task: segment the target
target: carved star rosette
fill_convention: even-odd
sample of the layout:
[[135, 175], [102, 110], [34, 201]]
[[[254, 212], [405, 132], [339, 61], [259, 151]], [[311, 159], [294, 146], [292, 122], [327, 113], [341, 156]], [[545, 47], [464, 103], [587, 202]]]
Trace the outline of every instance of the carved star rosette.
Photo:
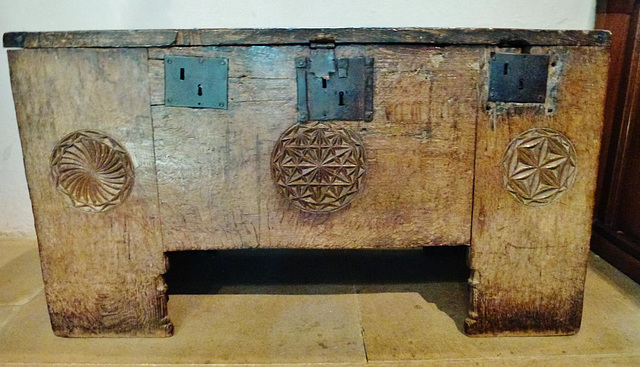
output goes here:
[[296, 124], [283, 133], [273, 149], [271, 165], [272, 177], [278, 189], [292, 204], [304, 212], [317, 213], [330, 213], [345, 207], [353, 200], [361, 189], [366, 171], [365, 149], [362, 141], [351, 129], [334, 124], [323, 122], [312, 122], [305, 124]]
[[122, 203], [128, 196], [134, 184], [134, 169], [132, 161], [126, 149], [112, 138], [101, 132], [89, 130], [80, 130], [67, 135], [56, 144], [50, 160], [51, 175], [56, 188], [66, 195], [74, 207], [95, 212], [104, 212]]
[[569, 139], [559, 132], [548, 128], [535, 128], [524, 132], [511, 141], [506, 151], [502, 162], [504, 170], [504, 184], [507, 190], [517, 200], [526, 205], [535, 206], [548, 204], [559, 198], [574, 182], [577, 174], [577, 161], [575, 148]]

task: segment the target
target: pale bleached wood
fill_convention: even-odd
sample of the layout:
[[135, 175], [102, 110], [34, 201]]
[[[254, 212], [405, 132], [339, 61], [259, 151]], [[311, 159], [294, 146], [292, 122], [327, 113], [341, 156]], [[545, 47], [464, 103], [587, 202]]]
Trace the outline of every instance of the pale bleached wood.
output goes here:
[[[167, 249], [176, 250], [258, 247], [329, 248], [385, 248], [435, 245], [468, 244], [470, 236], [471, 197], [477, 97], [476, 89], [480, 48], [453, 47], [446, 49], [413, 46], [357, 47], [341, 47], [336, 50], [338, 57], [367, 56], [375, 58], [375, 116], [373, 122], [337, 122], [355, 130], [365, 141], [369, 164], [364, 189], [347, 208], [330, 214], [318, 215], [305, 213], [290, 205], [276, 188], [270, 173], [270, 155], [277, 139], [287, 128], [296, 123], [296, 87], [294, 58], [308, 54], [308, 47], [283, 47], [257, 48], [220, 47], [215, 49], [195, 48], [155, 50], [150, 53], [158, 58], [158, 51], [172, 54], [229, 58], [230, 77], [235, 91], [230, 91], [229, 110], [210, 110], [153, 106], [153, 114], [163, 231]], [[151, 75], [151, 95], [162, 96], [163, 83], [159, 69], [162, 65], [155, 62]]]
[[[21, 47], [127, 47], [152, 44], [146, 36], [160, 37], [160, 46], [193, 45], [255, 45], [251, 47], [182, 47], [139, 49], [50, 49], [9, 51], [15, 102], [40, 247], [45, 288], [54, 331], [62, 336], [167, 336], [173, 331], [166, 314], [166, 287], [161, 275], [167, 270], [163, 251], [260, 247], [313, 248], [397, 248], [435, 245], [470, 244], [471, 292], [467, 333], [475, 335], [542, 335], [575, 333], [579, 328], [600, 133], [607, 58], [605, 47], [574, 47], [585, 44], [606, 46], [608, 33], [500, 30], [426, 30], [319, 29], [313, 30], [192, 30], [170, 33], [77, 32], [5, 35], [5, 44]], [[271, 153], [277, 138], [297, 121], [295, 58], [309, 55], [309, 40], [334, 40], [338, 57], [371, 57], [375, 59], [375, 114], [372, 122], [352, 121], [335, 122], [359, 133], [367, 153], [367, 174], [362, 191], [346, 208], [329, 214], [307, 214], [295, 208], [277, 190], [270, 173]], [[130, 196], [111, 210], [93, 214], [72, 207], [52, 181], [49, 162], [54, 145], [62, 136], [79, 129], [100, 130], [117, 140], [132, 157], [136, 181]], [[503, 187], [502, 158], [510, 140], [532, 127], [554, 128], [568, 137], [576, 147], [579, 178], [563, 196], [547, 206], [528, 207], [515, 200]], [[227, 110], [164, 107], [164, 58], [167, 54], [225, 58], [229, 60], [229, 101]], [[487, 111], [487, 61], [491, 51], [550, 53], [555, 64], [550, 71], [549, 97], [545, 105], [489, 104]], [[560, 45], [555, 47], [512, 47], [537, 45]], [[446, 41], [447, 46], [425, 46]]]
[[[471, 296], [470, 312], [466, 324], [467, 333], [475, 335], [542, 335], [573, 334], [579, 329], [581, 318], [585, 273], [589, 244], [594, 193], [596, 181], [608, 57], [606, 49], [600, 48], [555, 48], [532, 49], [533, 53], [547, 53], [557, 56], [557, 109], [552, 115], [525, 108], [501, 114], [493, 110], [480, 112], [478, 116], [475, 185], [470, 264], [472, 275], [470, 280]], [[577, 156], [577, 177], [575, 182], [558, 200], [543, 206], [527, 206], [514, 199], [504, 188], [502, 158], [510, 141], [521, 133], [533, 128], [551, 128], [561, 132], [574, 144]], [[498, 50], [487, 49], [483, 60], [488, 60], [489, 52]]]
[[[166, 270], [160, 233], [153, 141], [148, 84], [147, 51], [143, 49], [97, 50], [75, 49], [52, 49], [48, 50], [18, 50], [9, 52], [13, 91], [38, 239], [46, 294], [54, 333], [64, 336], [169, 336], [173, 328], [166, 315], [165, 285], [161, 276]], [[65, 195], [56, 189], [50, 174], [50, 158], [57, 141], [69, 133], [82, 129], [99, 130], [114, 138], [130, 153], [135, 169], [135, 184], [129, 197], [119, 206], [105, 212], [87, 212], [71, 206]]]

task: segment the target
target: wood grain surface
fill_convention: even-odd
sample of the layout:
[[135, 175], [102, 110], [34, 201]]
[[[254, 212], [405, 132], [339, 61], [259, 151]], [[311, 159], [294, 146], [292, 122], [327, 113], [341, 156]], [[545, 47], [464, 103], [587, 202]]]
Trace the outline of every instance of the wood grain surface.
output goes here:
[[38, 48], [59, 47], [130, 47], [153, 46], [157, 47], [180, 46], [260, 45], [307, 44], [311, 41], [320, 40], [331, 40], [343, 44], [376, 44], [395, 43], [465, 45], [515, 45], [522, 46], [531, 45], [602, 46], [609, 42], [610, 33], [606, 31], [498, 29], [398, 28], [304, 28], [298, 29], [274, 28], [272, 29], [202, 29], [180, 30], [131, 30], [52, 32], [15, 32], [5, 33], [3, 37], [4, 47]]
[[[602, 123], [608, 54], [604, 48], [556, 48], [533, 48], [531, 53], [548, 53], [554, 55], [558, 72], [556, 113], [545, 114], [524, 108], [501, 114], [492, 109], [478, 115], [472, 235], [470, 255], [471, 280], [470, 313], [466, 323], [466, 333], [477, 335], [499, 335], [570, 334], [577, 332], [580, 325], [586, 264], [589, 245]], [[532, 128], [549, 128], [559, 131], [574, 144], [577, 157], [577, 176], [575, 182], [556, 200], [543, 206], [526, 206], [517, 201], [504, 189], [502, 159], [510, 141], [523, 132]], [[486, 49], [484, 59], [488, 59], [491, 49]]]
[[[262, 247], [317, 248], [390, 248], [469, 243], [475, 123], [478, 102], [476, 89], [480, 48], [451, 47], [447, 49], [411, 46], [341, 46], [336, 51], [338, 57], [366, 56], [375, 58], [374, 120], [370, 122], [355, 121], [337, 122], [357, 132], [365, 144], [368, 164], [364, 187], [349, 206], [333, 213], [318, 215], [303, 212], [286, 201], [272, 180], [270, 170], [271, 151], [280, 135], [296, 122], [296, 87], [294, 58], [308, 55], [308, 47], [240, 47], [150, 49], [150, 76], [159, 188], [164, 238], [167, 250], [183, 250]], [[163, 96], [162, 60], [157, 60], [167, 54], [229, 58], [229, 110], [214, 110], [164, 107]]]
[[[45, 289], [54, 332], [63, 336], [171, 336], [173, 329], [166, 313], [165, 251], [255, 248], [402, 248], [444, 245], [470, 245], [470, 303], [465, 332], [472, 335], [561, 335], [574, 333], [579, 329], [601, 134], [608, 58], [606, 32], [494, 30], [376, 29], [214, 30], [29, 33], [5, 33], [5, 46], [43, 49], [9, 50], [12, 85], [40, 249]], [[338, 121], [343, 140], [357, 133], [358, 167], [367, 173], [355, 186], [360, 191], [338, 210], [321, 213], [304, 212], [283, 195], [272, 179], [272, 150], [283, 133], [297, 122], [296, 57], [309, 57], [311, 40], [335, 40], [337, 58], [368, 57], [374, 59], [374, 116], [372, 121]], [[229, 61], [228, 110], [164, 106], [164, 59], [166, 55], [222, 58]], [[550, 54], [547, 96], [545, 104], [488, 103], [488, 61], [492, 52]], [[78, 150], [57, 149], [51, 161], [55, 144], [76, 141], [67, 134], [83, 130], [94, 131]], [[541, 186], [520, 174], [519, 153], [547, 186]], [[87, 170], [81, 176], [70, 177], [61, 153]], [[545, 142], [534, 155], [532, 128], [543, 129]], [[99, 172], [104, 186], [89, 194], [85, 187]], [[74, 156], [78, 152], [100, 158], [98, 166]], [[170, 47], [134, 48], [141, 46], [204, 46], [213, 47]], [[556, 180], [560, 182], [552, 196], [547, 193]]]
[[[62, 336], [166, 336], [172, 334], [172, 325], [166, 317], [165, 285], [161, 276], [166, 270], [160, 228], [148, 84], [147, 53], [145, 49], [95, 50], [79, 49], [9, 50], [12, 83], [30, 193], [33, 206], [47, 300], [54, 332]], [[83, 129], [99, 130], [117, 140], [130, 153], [135, 169], [135, 184], [128, 198], [120, 205], [106, 212], [84, 211], [71, 205], [63, 193], [57, 190], [52, 180], [49, 164], [53, 149], [59, 139], [74, 131]]]

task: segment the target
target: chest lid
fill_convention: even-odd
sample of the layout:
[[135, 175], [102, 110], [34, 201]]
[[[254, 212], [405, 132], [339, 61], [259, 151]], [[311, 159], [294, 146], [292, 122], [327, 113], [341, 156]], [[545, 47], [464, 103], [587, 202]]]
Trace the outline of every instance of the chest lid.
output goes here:
[[307, 44], [314, 42], [330, 41], [336, 44], [420, 44], [443, 45], [556, 46], [608, 46], [611, 32], [606, 31], [495, 29], [481, 29], [465, 28], [453, 29], [431, 28], [275, 28], [271, 29], [231, 29], [139, 30], [79, 31], [49, 32], [6, 32], [3, 37], [3, 46], [9, 48], [62, 48], [93, 47], [162, 47], [185, 46], [258, 45], [286, 45]]

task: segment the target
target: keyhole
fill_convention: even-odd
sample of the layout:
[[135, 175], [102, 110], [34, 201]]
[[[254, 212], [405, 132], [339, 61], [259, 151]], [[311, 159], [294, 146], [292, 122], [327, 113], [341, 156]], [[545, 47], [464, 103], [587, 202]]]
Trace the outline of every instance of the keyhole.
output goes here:
[[339, 104], [340, 106], [344, 106], [344, 92], [340, 91], [342, 92], [339, 92]]
[[518, 89], [520, 90], [524, 89], [524, 82], [523, 78], [520, 78], [518, 82]]
[[506, 75], [508, 74], [508, 63], [505, 63], [503, 69], [503, 74]]
[[185, 78], [185, 72], [184, 68], [180, 68], [180, 80], [184, 80]]
[[322, 88], [327, 88], [327, 81], [326, 79], [322, 79]]
[[198, 93], [197, 91], [198, 96], [202, 96], [203, 92], [202, 93], [202, 88], [201, 84], [198, 84]]

